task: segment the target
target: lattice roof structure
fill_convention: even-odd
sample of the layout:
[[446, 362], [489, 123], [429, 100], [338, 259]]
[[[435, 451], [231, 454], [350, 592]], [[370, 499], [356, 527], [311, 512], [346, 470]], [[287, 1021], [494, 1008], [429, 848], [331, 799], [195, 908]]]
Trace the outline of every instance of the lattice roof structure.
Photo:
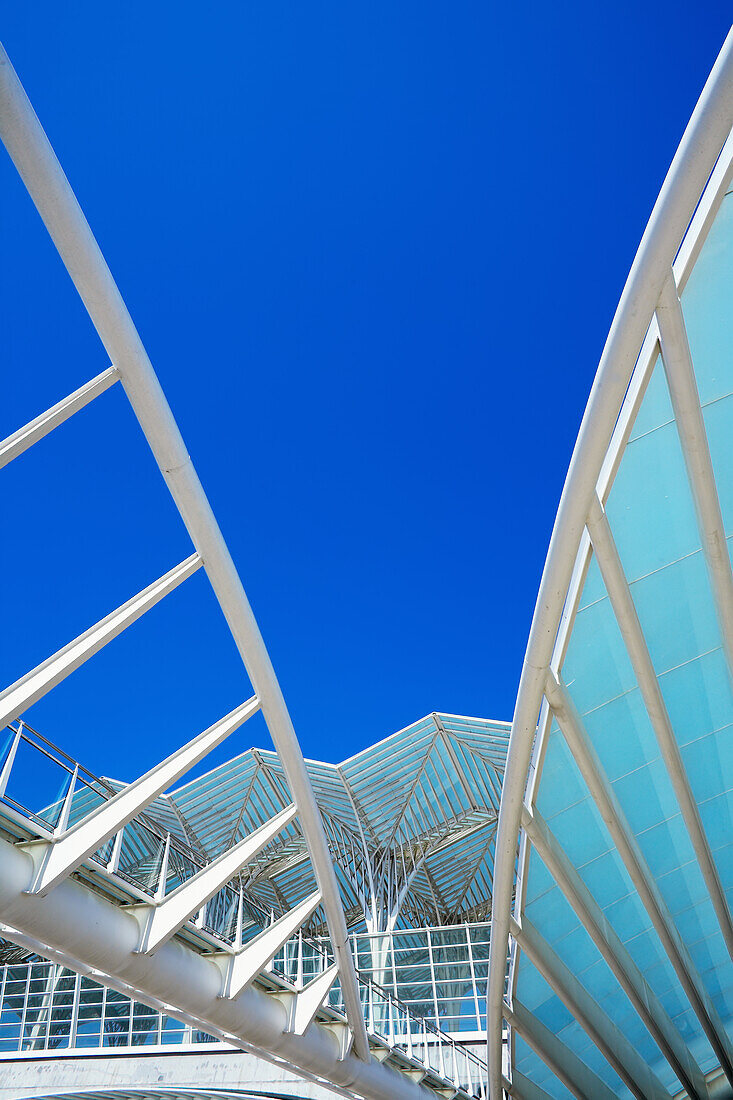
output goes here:
[[[508, 723], [433, 713], [338, 765], [310, 760], [305, 762], [324, 821], [349, 925], [377, 931], [399, 926], [486, 919], [490, 915], [494, 840], [509, 731]], [[253, 748], [156, 800], [145, 812], [159, 827], [207, 859], [214, 858], [268, 821], [292, 801], [277, 753]], [[264, 912], [285, 912], [315, 890], [313, 870], [296, 820], [249, 865], [241, 884], [248, 899]]]

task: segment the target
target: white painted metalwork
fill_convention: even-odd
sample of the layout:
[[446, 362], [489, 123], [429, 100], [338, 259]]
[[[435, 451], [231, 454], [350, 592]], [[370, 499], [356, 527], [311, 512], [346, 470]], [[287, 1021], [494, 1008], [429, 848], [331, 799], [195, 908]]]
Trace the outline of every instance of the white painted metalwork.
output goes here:
[[630, 660], [692, 843], [729, 951], [733, 956], [733, 923], [727, 901], [702, 823], [699, 809], [689, 784], [679, 747], [629, 587], [604, 509], [598, 497], [593, 496], [586, 522], [593, 548]]
[[[164, 943], [190, 919], [224, 886], [292, 821], [296, 814], [296, 807], [292, 806], [217, 858], [169, 894], [165, 894], [167, 862], [160, 876], [161, 897], [157, 904], [141, 906], [132, 910], [139, 919], [141, 926], [140, 950], [149, 953], [154, 951]], [[303, 918], [295, 919], [298, 914], [295, 910], [281, 919], [295, 920], [295, 927], [299, 928]]]
[[231, 630], [286, 773], [323, 900], [323, 905], [340, 971], [349, 1022], [354, 1032], [354, 1049], [360, 1058], [368, 1060], [370, 1055], [353, 964], [348, 947], [346, 923], [320, 814], [304, 767], [302, 755], [282, 693], [236, 569], [147, 354], [89, 226], [4, 50], [0, 51], [0, 134], [51, 236], [108, 353], [183, 520]]
[[202, 561], [198, 554], [194, 554], [184, 561], [21, 678], [0, 693], [0, 728], [17, 719], [21, 713], [30, 707], [139, 618], [201, 567]]
[[[55, 967], [74, 967], [77, 995], [83, 975], [94, 975], [109, 989], [134, 996], [158, 1011], [171, 1012], [201, 1030], [365, 1098], [399, 1100], [424, 1095], [423, 1078], [441, 1095], [483, 1094], [482, 1064], [424, 1021], [417, 1020], [394, 998], [357, 978], [349, 946], [345, 918], [329, 844], [335, 838], [356, 871], [359, 854], [347, 832], [319, 808], [279, 686], [234, 565], [146, 353], [83, 214], [5, 53], [0, 50], [0, 133], [114, 365], [0, 444], [0, 465], [12, 460], [120, 379], [196, 550], [187, 560], [0, 694], [0, 717], [9, 724], [202, 565], [222, 609], [256, 695], [133, 783], [118, 791], [74, 765], [59, 803], [30, 814], [10, 797], [4, 798], [3, 823], [20, 844], [0, 838], [0, 912], [5, 936], [52, 957]], [[262, 770], [275, 795], [275, 814], [214, 859], [184, 845], [146, 816], [154, 800], [256, 711], [261, 709], [275, 745], [284, 783], [276, 781], [266, 763]], [[248, 884], [271, 849], [284, 864], [308, 858], [318, 889], [290, 908], [278, 900], [281, 916], [252, 938]], [[330, 960], [307, 986], [293, 990], [279, 988], [274, 958], [316, 909], [325, 916]], [[430, 818], [417, 858], [407, 845], [385, 856], [383, 872], [399, 905], [406, 887], [431, 852], [457, 830], [455, 819], [440, 820], [428, 806]], [[462, 781], [474, 821], [458, 821], [458, 833], [479, 829], [487, 812], [495, 819], [498, 801], [483, 810]], [[14, 732], [0, 782], [7, 783], [18, 747], [28, 741], [20, 725]], [[235, 876], [239, 881], [236, 933], [231, 932]], [[375, 1031], [368, 1035], [361, 1004], [371, 1005]], [[35, 734], [35, 746], [51, 760], [54, 752]], [[186, 821], [172, 802], [169, 806], [185, 831]], [[431, 800], [437, 793], [428, 776]], [[329, 1006], [337, 991], [338, 1009]]]
[[660, 890], [586, 733], [581, 720], [563, 684], [550, 673], [547, 678], [545, 693], [565, 739], [633, 883], [682, 986], [721, 1065], [729, 1072], [733, 1071], [733, 1048], [722, 1021], [678, 932]]
[[0, 443], [0, 469], [6, 465], [104, 392], [120, 378], [115, 367], [110, 367]]
[[656, 312], [659, 328], [663, 362], [698, 519], [702, 545], [711, 579], [718, 617], [730, 670], [733, 675], [733, 578], [718, 494], [694, 370], [674, 273], [671, 269], [662, 290]]
[[[576, 445], [559, 508], [532, 623], [513, 722], [497, 835], [490, 973], [488, 993], [488, 1037], [491, 1100], [501, 1097], [501, 1019], [507, 1019], [577, 1097], [603, 1095], [596, 1082], [582, 1080], [588, 1069], [567, 1050], [559, 1051], [554, 1035], [536, 1039], [538, 1021], [517, 1015], [517, 1005], [504, 1002], [504, 967], [511, 914], [516, 854], [522, 816], [530, 810], [549, 725], [546, 708], [537, 725], [543, 694], [547, 696], [589, 788], [679, 978], [724, 1070], [731, 1076], [730, 1042], [661, 898], [578, 721], [571, 713], [557, 677], [590, 556], [591, 542], [583, 533], [587, 524], [634, 669], [723, 932], [732, 946], [730, 915], [675, 742], [670, 737], [669, 721], [620, 563], [608, 551], [602, 503], [615, 474], [660, 341], [673, 398], [723, 634], [727, 641], [730, 609], [730, 564], [721, 536], [720, 514], [699, 406], [689, 374], [689, 356], [676, 293], [685, 282], [733, 172], [730, 130], [733, 119], [733, 31], [728, 37], [689, 124], [650, 219], [613, 322]], [[608, 1044], [608, 1020], [599, 1020], [592, 1028], [595, 1043], [634, 1092], [632, 1080]], [[584, 1028], [589, 1022], [586, 1005], [579, 1004], [563, 984], [562, 996]], [[528, 947], [527, 928], [521, 929], [522, 892], [518, 887], [514, 931]], [[535, 942], [533, 960], [547, 978], [551, 968], [543, 965]], [[615, 956], [617, 976], [621, 981], [620, 955], [607, 945], [607, 957]], [[574, 890], [567, 877], [560, 883], [572, 903]], [[529, 836], [521, 848], [522, 867], [526, 862]], [[554, 968], [555, 991], [562, 985]], [[676, 287], [669, 280], [673, 268]]]
[[252, 940], [232, 954], [227, 954], [222, 957], [225, 974], [222, 995], [231, 998], [237, 997], [271, 961], [275, 955], [298, 930], [322, 900], [320, 892], [317, 892], [290, 912], [281, 917]]
[[521, 926], [512, 919], [512, 934], [554, 991], [603, 1053], [633, 1095], [639, 1100], [671, 1100], [671, 1096], [625, 1036], [596, 1003], [565, 963], [529, 921], [524, 920]]
[[335, 964], [326, 969], [306, 986], [292, 999], [293, 1013], [288, 1028], [298, 1035], [303, 1035], [313, 1021], [317, 1012], [326, 999], [336, 979], [338, 971]]
[[[504, 1005], [504, 1014], [511, 1027], [518, 1032], [551, 1068], [560, 1081], [580, 1100], [616, 1100], [615, 1093], [579, 1058], [571, 1051], [532, 1013], [523, 1006], [520, 1001], [515, 1000], [512, 1009]], [[514, 1081], [507, 1090], [514, 1095]]]
[[[386, 932], [395, 927], [483, 920], [490, 916], [493, 846], [509, 724], [433, 713], [337, 765], [309, 759], [305, 765], [322, 812], [333, 861], [338, 870], [348, 925]], [[215, 854], [238, 840], [291, 800], [281, 763], [275, 752], [254, 748], [175, 789], [149, 806], [148, 813], [162, 825], [174, 814], [182, 831], [196, 837], [205, 852]], [[260, 861], [248, 876], [247, 891], [265, 908], [283, 909], [307, 897], [316, 886], [303, 840], [295, 830], [285, 846]], [[320, 935], [323, 930], [312, 927], [310, 933]]]
[[668, 1014], [596, 901], [538, 811], [526, 809], [521, 822], [531, 842], [578, 915], [589, 934], [687, 1091], [691, 1100], [706, 1100], [707, 1091], [702, 1072], [694, 1060]]
[[178, 750], [137, 780], [123, 788], [118, 794], [84, 817], [70, 830], [63, 829], [49, 842], [35, 842], [29, 847], [37, 868], [33, 889], [36, 893], [46, 893], [81, 865], [84, 860], [103, 845], [152, 802], [157, 796], [220, 744], [260, 709], [258, 698], [252, 698]]

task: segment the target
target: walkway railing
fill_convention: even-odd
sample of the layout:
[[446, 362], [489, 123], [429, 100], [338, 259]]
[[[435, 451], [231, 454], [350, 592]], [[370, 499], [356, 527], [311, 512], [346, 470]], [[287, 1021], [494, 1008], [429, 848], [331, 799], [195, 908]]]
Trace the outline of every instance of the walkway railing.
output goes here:
[[[71, 970], [46, 961], [4, 966], [0, 999], [0, 1054], [68, 1047], [128, 1046], [215, 1041], [210, 1037]], [[84, 768], [27, 724], [19, 721], [7, 727], [0, 751], [0, 831], [15, 840], [57, 837], [118, 792], [114, 786]], [[200, 855], [143, 813], [137, 816], [86, 861], [83, 871], [112, 898], [133, 902], [167, 895], [207, 865]], [[358, 991], [370, 1039], [423, 1068], [426, 1074], [447, 1081], [466, 1095], [484, 1098], [487, 1078], [486, 1064], [382, 986], [362, 974], [357, 974]], [[253, 900], [228, 884], [216, 893], [181, 931], [203, 951], [214, 951], [253, 939], [267, 924], [270, 916]], [[298, 990], [334, 964], [329, 940], [317, 941], [300, 933], [286, 943], [254, 981], [265, 989]], [[345, 1019], [346, 1013], [338, 975], [324, 999], [320, 1014], [327, 1019]]]

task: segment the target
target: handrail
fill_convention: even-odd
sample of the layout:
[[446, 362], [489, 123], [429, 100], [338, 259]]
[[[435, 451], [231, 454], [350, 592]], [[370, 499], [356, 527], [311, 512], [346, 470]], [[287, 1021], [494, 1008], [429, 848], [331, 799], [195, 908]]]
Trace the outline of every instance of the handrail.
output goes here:
[[287, 705], [237, 570], [151, 362], [97, 242], [68, 181], [4, 48], [0, 45], [0, 136], [16, 167], [85, 306], [120, 380], [222, 609], [278, 753], [297, 809], [319, 889], [340, 972], [357, 1056], [368, 1063], [371, 1057], [360, 1007], [356, 977], [348, 947], [345, 915], [321, 817]]
[[[373, 1036], [393, 1047], [405, 1048], [408, 1056], [437, 1072], [428, 1062], [426, 1048], [420, 1053], [420, 1044], [429, 1042], [441, 1051], [445, 1048], [461, 1053], [451, 1056], [455, 1074], [442, 1074], [461, 1086], [467, 1082], [457, 1082], [459, 1063], [461, 1059], [476, 1071], [470, 1077], [485, 1087], [487, 1068], [484, 1062], [445, 1032], [414, 1012], [396, 996], [371, 978], [363, 977], [355, 967], [357, 988], [362, 991], [359, 1003], [372, 1006], [377, 1000], [389, 1006], [387, 1035], [382, 1033], [372, 1013], [370, 1032]], [[111, 799], [118, 793], [113, 786], [79, 765], [69, 756], [27, 724], [19, 722], [6, 727], [13, 735], [19, 735], [66, 771], [69, 777], [82, 774], [89, 785], [106, 791]], [[175, 838], [171, 837], [143, 812], [126, 825], [127, 829], [141, 824], [155, 834], [161, 845], [167, 841], [170, 850], [179, 852], [192, 866], [192, 873], [206, 866], [199, 855]], [[333, 954], [328, 938], [322, 942], [301, 934], [297, 938], [300, 951], [305, 947], [311, 953], [309, 958], [320, 957], [322, 971], [332, 964]], [[53, 837], [53, 830], [39, 826], [39, 816], [6, 795], [0, 799], [0, 821], [4, 802], [34, 830]], [[330, 1000], [326, 1000], [326, 1007], [342, 1016], [346, 1016], [343, 992], [338, 979]], [[212, 936], [231, 948], [235, 934], [233, 924], [228, 936], [225, 931], [205, 928]], [[278, 968], [277, 960], [265, 971], [291, 986], [290, 978]], [[394, 1032], [395, 1016], [406, 1022], [405, 1041], [401, 1043], [402, 1031]], [[142, 891], [153, 896], [159, 884], [151, 882], [145, 887], [138, 884], [135, 894]], [[106, 873], [122, 888], [129, 885], [124, 875]], [[235, 903], [238, 894], [230, 885], [222, 889], [229, 890]], [[85, 866], [88, 870], [97, 864], [91, 856]], [[257, 903], [248, 897], [248, 903], [257, 909]], [[268, 914], [261, 910], [261, 914], [265, 919]]]

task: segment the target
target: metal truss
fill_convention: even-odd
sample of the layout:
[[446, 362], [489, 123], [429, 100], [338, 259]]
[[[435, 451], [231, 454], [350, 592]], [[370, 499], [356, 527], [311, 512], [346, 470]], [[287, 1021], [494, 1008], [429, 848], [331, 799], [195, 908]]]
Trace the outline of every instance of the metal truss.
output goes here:
[[[518, 1000], [516, 984], [518, 950], [525, 954], [627, 1089], [640, 1100], [671, 1096], [613, 1021], [598, 1005], [522, 910], [529, 853], [534, 849], [656, 1044], [687, 1097], [707, 1100], [710, 1086], [684, 1036], [672, 1020], [535, 804], [546, 744], [555, 721], [687, 999], [729, 1082], [733, 1085], [731, 1040], [664, 900], [560, 673], [591, 556], [597, 561], [609, 601], [680, 814], [725, 944], [733, 951], [731, 913], [674, 731], [634, 598], [606, 514], [605, 505], [655, 362], [664, 365], [720, 634], [730, 670], [733, 651], [733, 575], [680, 297], [733, 173], [733, 36], [731, 32], [713, 69], [672, 164], [642, 240], [611, 327], [565, 483], [535, 609], [514, 716], [498, 826], [488, 996], [488, 1051], [491, 1099], [543, 1095], [519, 1075], [503, 1076], [501, 1056], [502, 1020], [506, 1021], [575, 1097], [592, 1098], [618, 1094]], [[505, 962], [508, 944], [512, 961], [507, 996]]]
[[[0, 921], [12, 939], [149, 1004], [175, 1014], [215, 1036], [291, 1066], [304, 1075], [373, 1100], [405, 1100], [425, 1094], [422, 1078], [447, 1095], [461, 1094], [468, 1081], [467, 1059], [446, 1040], [439, 1073], [424, 1064], [434, 1046], [431, 1036], [420, 1058], [406, 1011], [389, 1009], [402, 1031], [392, 1044], [367, 1033], [363, 1008], [364, 990], [356, 975], [338, 883], [321, 816], [286, 704], [236, 569], [147, 354], [89, 226], [5, 52], [0, 49], [0, 135], [41, 216], [111, 360], [111, 367], [0, 444], [0, 465], [8, 464], [114, 384], [122, 386], [195, 548], [193, 554], [0, 693], [0, 728], [12, 722], [198, 570], [206, 572], [256, 694], [134, 782], [70, 825], [77, 770], [54, 830], [33, 829], [27, 821], [16, 843], [0, 836]], [[126, 828], [162, 793], [259, 710], [264, 715], [293, 802], [168, 892], [169, 863], [177, 856], [168, 837], [160, 856], [157, 893], [133, 901], [117, 871]], [[233, 939], [202, 950], [196, 915], [234, 878], [243, 873], [296, 818], [316, 883], [316, 890], [252, 939], [243, 942], [243, 895]], [[334, 965], [303, 988], [264, 991], [257, 983], [271, 959], [318, 906], [323, 911]], [[343, 1011], [334, 1015], [324, 1005], [337, 975]], [[109, 887], [100, 887], [100, 870], [89, 862], [104, 849]], [[22, 730], [20, 725], [0, 779], [7, 779]]]
[[[373, 931], [386, 931], [397, 926], [481, 920], [490, 916], [493, 850], [508, 732], [508, 724], [434, 713], [337, 765], [311, 760], [304, 762], [320, 809], [350, 928], [364, 926]], [[226, 764], [150, 803], [148, 814], [212, 856], [232, 845], [289, 804], [290, 795], [278, 754], [252, 748]], [[296, 821], [286, 843], [268, 847], [250, 863], [241, 878], [249, 899], [266, 910], [282, 911], [306, 897], [315, 887], [307, 848]], [[309, 921], [309, 933], [322, 935], [320, 908]]]

